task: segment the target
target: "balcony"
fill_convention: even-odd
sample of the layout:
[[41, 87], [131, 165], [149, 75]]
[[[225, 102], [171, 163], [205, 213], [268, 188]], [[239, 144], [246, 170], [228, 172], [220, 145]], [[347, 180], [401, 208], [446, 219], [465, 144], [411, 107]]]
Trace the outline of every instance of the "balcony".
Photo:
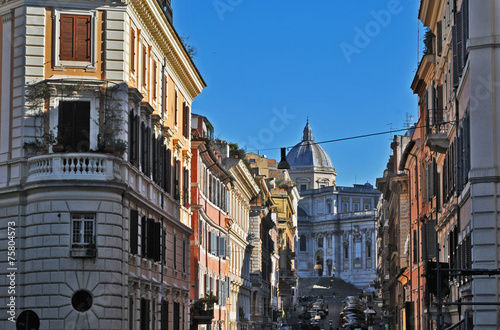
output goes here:
[[52, 180], [81, 180], [102, 181], [121, 180], [120, 165], [122, 160], [118, 157], [106, 154], [86, 153], [53, 153], [28, 158], [28, 173], [27, 182], [38, 182]]
[[451, 123], [444, 121], [444, 109], [429, 109], [428, 112], [426, 127], [427, 125], [426, 134], [426, 144], [430, 149], [431, 151], [445, 154], [449, 147], [448, 133], [451, 127]]

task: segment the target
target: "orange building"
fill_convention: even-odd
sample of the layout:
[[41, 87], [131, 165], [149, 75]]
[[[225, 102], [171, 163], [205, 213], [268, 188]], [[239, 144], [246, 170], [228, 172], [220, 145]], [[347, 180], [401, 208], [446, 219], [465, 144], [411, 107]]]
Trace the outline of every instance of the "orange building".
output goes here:
[[[213, 136], [213, 131], [209, 122], [205, 117], [193, 115], [192, 121], [193, 127], [191, 174], [191, 197], [192, 225], [193, 233], [191, 237], [191, 288], [190, 297], [194, 302], [191, 309], [191, 329], [208, 329], [208, 325], [212, 325], [214, 329], [228, 329], [228, 301], [230, 285], [228, 274], [229, 262], [227, 253], [229, 216], [229, 185], [231, 181], [231, 176], [221, 165], [219, 156], [214, 149], [208, 136]], [[196, 300], [208, 297], [212, 293], [218, 298], [213, 310], [208, 316], [196, 309]]]

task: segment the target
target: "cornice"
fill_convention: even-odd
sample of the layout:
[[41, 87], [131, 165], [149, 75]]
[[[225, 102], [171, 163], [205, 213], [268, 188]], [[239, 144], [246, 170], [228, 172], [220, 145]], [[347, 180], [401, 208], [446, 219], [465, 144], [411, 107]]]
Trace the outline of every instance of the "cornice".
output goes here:
[[151, 0], [127, 0], [134, 15], [139, 18], [143, 25], [147, 28], [150, 35], [154, 35], [154, 39], [163, 54], [186, 90], [189, 94], [187, 98], [191, 101], [199, 94], [206, 85], [201, 75], [184, 48], [177, 33], [168, 21], [159, 7], [157, 1]]

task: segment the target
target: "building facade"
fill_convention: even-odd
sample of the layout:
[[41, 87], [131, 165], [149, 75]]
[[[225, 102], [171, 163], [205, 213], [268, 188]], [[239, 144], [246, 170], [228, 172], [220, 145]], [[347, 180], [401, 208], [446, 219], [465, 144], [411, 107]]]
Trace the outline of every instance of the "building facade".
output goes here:
[[[10, 310], [18, 320], [39, 319], [40, 329], [98, 328], [103, 329], [148, 329], [155, 328], [186, 329], [189, 325], [189, 245], [192, 232], [189, 204], [190, 162], [190, 112], [192, 101], [206, 86], [171, 24], [172, 12], [168, 1], [12, 1], [0, 3], [2, 22], [0, 31], [2, 60], [0, 70], [2, 74], [0, 148], [0, 231], [9, 232], [16, 259], [16, 289], [10, 293], [17, 303]], [[6, 282], [2, 281], [1, 310], [5, 314], [8, 299]], [[0, 243], [2, 254], [7, 253], [8, 246], [5, 240]], [[0, 274], [3, 279], [7, 270], [2, 268]]]
[[192, 152], [191, 169], [191, 202], [193, 234], [191, 238], [191, 299], [195, 301], [200, 298], [207, 298], [211, 293], [217, 296], [218, 300], [215, 304], [213, 312], [213, 319], [209, 320], [198, 316], [192, 307], [191, 312], [191, 329], [209, 329], [209, 324], [215, 329], [228, 329], [229, 319], [229, 307], [228, 303], [230, 280], [228, 276], [229, 262], [227, 253], [228, 229], [230, 219], [229, 200], [231, 176], [222, 166], [220, 158], [213, 148], [212, 143], [208, 136], [213, 136], [213, 132], [209, 132], [211, 125], [205, 117], [192, 114], [192, 137], [191, 148]]
[[419, 20], [429, 29], [424, 39], [425, 50], [411, 86], [419, 101], [419, 117], [411, 140], [405, 148], [398, 169], [408, 174], [410, 205], [410, 228], [409, 279], [411, 291], [405, 313], [416, 316], [414, 325], [407, 325], [409, 329], [460, 327], [470, 329], [493, 329], [498, 327], [499, 308], [496, 303], [500, 293], [496, 271], [499, 267], [498, 254], [498, 192], [498, 137], [496, 126], [498, 122], [498, 85], [495, 78], [498, 74], [498, 48], [495, 39], [499, 9], [497, 1], [474, 2], [465, 0], [453, 1], [432, 1], [420, 1]]
[[279, 260], [277, 218], [276, 206], [272, 198], [267, 185], [267, 181], [265, 175], [256, 175], [255, 179], [260, 189], [259, 195], [254, 198], [251, 203], [250, 220], [250, 237], [253, 248], [251, 257], [250, 272], [252, 285], [251, 308], [251, 314], [250, 319], [253, 327], [260, 329], [272, 329], [279, 309], [278, 300], [278, 266]]
[[377, 179], [377, 189], [382, 192], [382, 196], [378, 211], [378, 244], [377, 254], [379, 258], [378, 271], [379, 294], [382, 299], [383, 322], [392, 328], [401, 329], [415, 329], [415, 315], [411, 313], [415, 310], [407, 307], [412, 304], [409, 298], [411, 294], [409, 261], [410, 247], [410, 220], [409, 185], [407, 172], [399, 170], [399, 164], [405, 149], [411, 137], [407, 136], [395, 136], [391, 145], [392, 153], [390, 157], [383, 177]]
[[302, 141], [291, 149], [287, 156], [287, 160], [290, 165], [290, 177], [298, 186], [301, 199], [298, 204], [298, 218], [299, 248], [297, 254], [297, 268], [299, 277], [326, 276], [337, 276], [359, 287], [366, 287], [376, 279], [377, 262], [375, 249], [376, 219], [376, 207], [381, 193], [368, 183], [351, 187], [340, 187], [336, 185], [336, 173], [330, 158], [320, 145], [314, 142], [311, 126], [307, 122]]

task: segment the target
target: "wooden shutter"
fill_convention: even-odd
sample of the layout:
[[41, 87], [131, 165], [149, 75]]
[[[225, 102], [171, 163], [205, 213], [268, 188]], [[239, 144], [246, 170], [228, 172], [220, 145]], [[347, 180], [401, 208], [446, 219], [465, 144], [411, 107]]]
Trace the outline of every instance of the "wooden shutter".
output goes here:
[[153, 100], [156, 100], [157, 98], [157, 64], [156, 60], [153, 60], [153, 62], [152, 77], [153, 81], [152, 86], [152, 96]]
[[424, 231], [425, 239], [425, 247], [427, 250], [427, 256], [428, 260], [435, 258], [436, 256], [437, 233], [435, 229], [436, 224], [436, 220], [427, 220], [423, 227]]
[[147, 257], [150, 259], [154, 259], [154, 253], [155, 243], [154, 234], [155, 230], [154, 225], [154, 219], [148, 217], [147, 222], [147, 235], [146, 233], [147, 239]]
[[61, 15], [60, 20], [60, 59], [70, 61], [90, 61], [91, 47], [91, 17], [84, 15]]
[[452, 46], [453, 68], [453, 87], [457, 87], [459, 83], [459, 72], [458, 45], [457, 26], [456, 24], [452, 26], [452, 42], [453, 48]]
[[137, 254], [138, 252], [138, 211], [134, 210], [131, 210], [130, 215], [130, 229], [129, 233], [130, 247], [130, 253], [133, 254]]
[[146, 217], [143, 216], [141, 219], [141, 255], [142, 257], [146, 257], [147, 255], [147, 250], [146, 241], [147, 243], [146, 237], [147, 233], [146, 226]]
[[136, 32], [132, 27], [130, 30], [130, 69], [131, 73], [135, 73], [136, 69], [135, 70], [136, 62], [136, 47], [135, 49], [136, 43]]
[[437, 55], [440, 56], [441, 56], [442, 50], [442, 21], [438, 21], [440, 22], [437, 22], [436, 34], [437, 50]]
[[190, 134], [189, 133], [190, 119], [189, 112], [189, 107], [188, 105], [184, 103], [183, 106], [183, 136], [188, 139]]
[[163, 228], [162, 230], [162, 261], [164, 265], [166, 265], [167, 255], [166, 256], [167, 246], [167, 235], [165, 230]]
[[72, 15], [61, 15], [60, 20], [60, 60], [74, 60], [74, 39], [75, 21], [75, 17]]
[[154, 256], [154, 261], [160, 261], [161, 259], [161, 237], [162, 233], [161, 228], [161, 223], [159, 222], [155, 222], [154, 225], [154, 234], [153, 238], [154, 242], [154, 251], [153, 258]]
[[75, 47], [76, 52], [75, 57], [75, 61], [90, 61], [91, 43], [90, 41], [91, 37], [91, 28], [90, 30], [91, 25], [90, 16], [76, 16]]

